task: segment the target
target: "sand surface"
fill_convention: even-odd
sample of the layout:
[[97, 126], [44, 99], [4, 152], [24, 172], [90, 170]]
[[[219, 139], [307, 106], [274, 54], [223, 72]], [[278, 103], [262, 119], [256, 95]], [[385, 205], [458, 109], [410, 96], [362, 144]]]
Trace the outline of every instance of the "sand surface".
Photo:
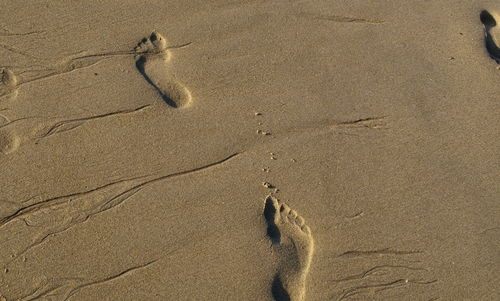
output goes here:
[[1, 1], [0, 6], [0, 275], [0, 300], [423, 300], [500, 300], [500, 187], [500, 109], [500, 3], [496, 1], [445, 0], [427, 1], [306, 0], [302, 1], [163, 1]]

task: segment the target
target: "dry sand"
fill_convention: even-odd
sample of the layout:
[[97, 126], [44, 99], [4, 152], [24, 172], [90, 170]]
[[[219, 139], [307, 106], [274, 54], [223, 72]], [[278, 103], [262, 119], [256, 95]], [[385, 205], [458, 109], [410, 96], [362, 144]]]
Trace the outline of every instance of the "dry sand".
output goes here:
[[487, 300], [500, 300], [499, 110], [500, 94], [500, 3], [496, 1], [445, 0], [427, 1], [306, 0], [302, 1], [50, 1], [0, 1], [0, 169], [0, 300]]

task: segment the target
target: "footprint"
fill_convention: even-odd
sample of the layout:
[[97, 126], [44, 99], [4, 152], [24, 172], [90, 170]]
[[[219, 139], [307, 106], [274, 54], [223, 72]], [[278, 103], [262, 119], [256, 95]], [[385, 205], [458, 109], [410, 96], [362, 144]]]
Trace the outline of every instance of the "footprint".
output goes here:
[[2, 71], [1, 69], [0, 80], [0, 96], [6, 95], [16, 91], [16, 88], [19, 83], [20, 80], [18, 76], [14, 74], [12, 70], [8, 69], [3, 69]]
[[486, 10], [483, 10], [480, 15], [480, 19], [484, 26], [485, 32], [485, 41], [486, 47], [491, 57], [495, 60], [500, 64], [500, 51], [499, 44], [494, 35], [494, 31], [499, 31], [500, 35], [500, 29], [497, 25], [496, 17]]
[[14, 133], [5, 129], [1, 129], [0, 132], [0, 153], [5, 154], [9, 154], [15, 151], [19, 148], [20, 144], [20, 138]]
[[165, 38], [156, 32], [153, 32], [149, 38], [145, 38], [136, 46], [134, 50], [137, 55], [136, 65], [138, 69], [145, 78], [147, 82], [151, 84], [159, 93], [164, 101], [169, 105], [175, 108], [187, 107], [191, 102], [191, 94], [180, 82], [179, 84], [168, 68], [168, 62], [170, 58], [170, 52], [168, 51]]
[[305, 294], [306, 279], [308, 274], [312, 258], [314, 248], [314, 244], [310, 229], [305, 223], [304, 219], [291, 209], [285, 204], [270, 196], [265, 200], [264, 216], [268, 226], [267, 233], [281, 258], [278, 270], [271, 287], [271, 291], [273, 296], [276, 301], [300, 301], [304, 300]]

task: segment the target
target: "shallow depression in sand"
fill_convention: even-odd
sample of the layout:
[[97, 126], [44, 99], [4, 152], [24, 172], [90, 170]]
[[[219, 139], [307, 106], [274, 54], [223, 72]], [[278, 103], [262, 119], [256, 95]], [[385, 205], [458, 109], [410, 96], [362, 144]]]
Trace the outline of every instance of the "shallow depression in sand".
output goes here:
[[20, 141], [19, 137], [12, 132], [4, 130], [0, 130], [0, 152], [3, 154], [8, 154], [13, 152], [18, 149], [19, 145], [20, 145]]

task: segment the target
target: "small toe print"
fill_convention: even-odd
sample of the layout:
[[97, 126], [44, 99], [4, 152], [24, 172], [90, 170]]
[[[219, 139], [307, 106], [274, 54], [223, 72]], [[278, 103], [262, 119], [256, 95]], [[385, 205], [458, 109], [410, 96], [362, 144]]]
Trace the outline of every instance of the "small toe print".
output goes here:
[[290, 212], [290, 208], [285, 204], [282, 204], [280, 210], [282, 214], [282, 215], [286, 217], [289, 213]]
[[301, 227], [303, 226], [305, 222], [304, 218], [300, 217], [302, 216], [297, 216], [296, 220], [295, 221], [298, 226]]

